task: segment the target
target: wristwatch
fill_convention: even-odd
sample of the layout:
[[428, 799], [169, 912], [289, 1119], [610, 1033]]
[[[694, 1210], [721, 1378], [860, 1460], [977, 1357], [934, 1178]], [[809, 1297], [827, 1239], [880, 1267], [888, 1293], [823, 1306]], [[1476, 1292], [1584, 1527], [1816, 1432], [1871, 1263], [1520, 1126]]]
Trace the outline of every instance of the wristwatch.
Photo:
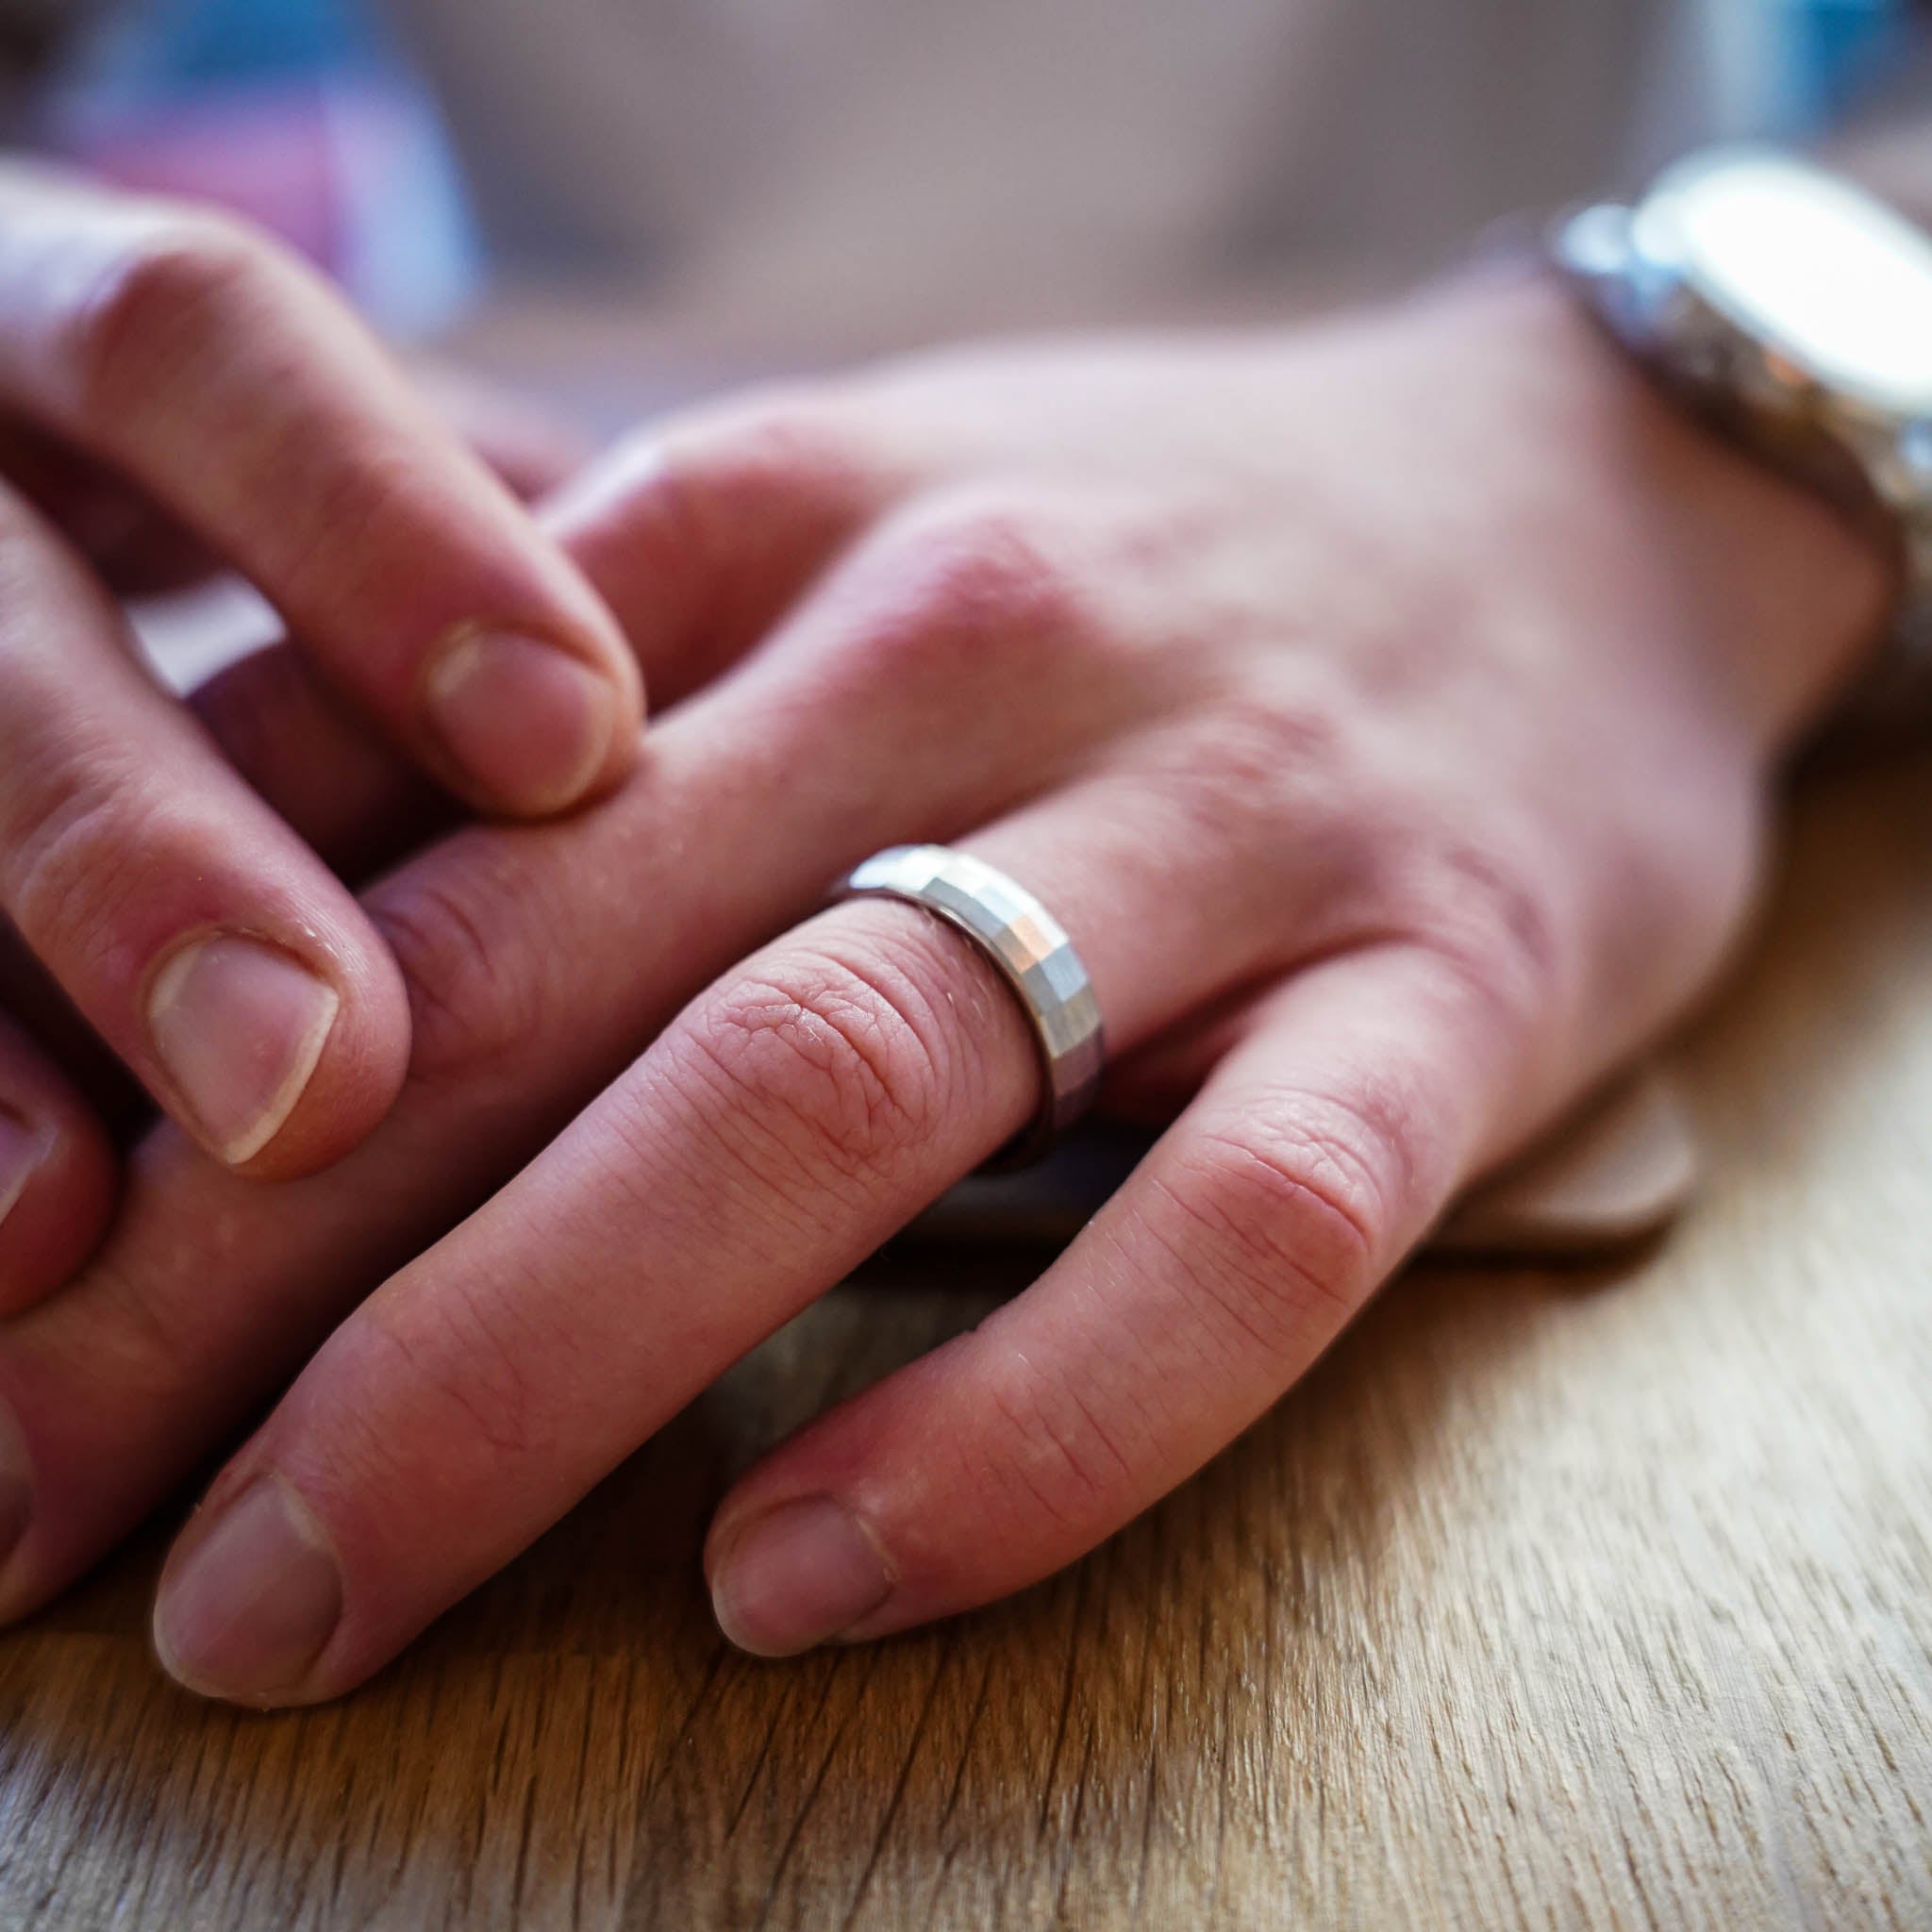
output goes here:
[[1884, 727], [1932, 717], [1932, 239], [1883, 202], [1825, 169], [1772, 148], [1729, 147], [1703, 152], [1668, 169], [1635, 206], [1595, 205], [1564, 216], [1551, 238], [1555, 261], [1613, 336], [1672, 393], [1723, 430], [1872, 525], [1895, 548], [1900, 591], [1889, 638], [1834, 723]]

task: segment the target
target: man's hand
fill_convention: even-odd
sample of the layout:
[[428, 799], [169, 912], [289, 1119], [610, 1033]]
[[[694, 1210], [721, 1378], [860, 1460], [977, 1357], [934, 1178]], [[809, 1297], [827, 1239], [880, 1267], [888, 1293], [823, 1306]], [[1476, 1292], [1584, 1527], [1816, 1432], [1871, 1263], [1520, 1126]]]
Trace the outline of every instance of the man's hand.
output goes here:
[[[222, 1162], [258, 1176], [322, 1167], [360, 1140], [394, 1098], [408, 1055], [407, 1006], [396, 969], [364, 914], [323, 861], [237, 775], [192, 715], [157, 686], [134, 651], [116, 593], [216, 565], [233, 568], [266, 594], [340, 697], [475, 808], [508, 815], [545, 815], [608, 788], [632, 762], [641, 711], [636, 668], [614, 624], [577, 572], [392, 367], [357, 321], [305, 268], [247, 229], [207, 212], [108, 194], [39, 169], [0, 173], [0, 1309], [21, 1307], [63, 1278], [100, 1235], [113, 1196], [110, 1149], [59, 1050], [73, 1009], [183, 1128]], [[313, 725], [334, 739], [349, 726], [318, 697]]]
[[[60, 1587], [142, 1514], [333, 1326], [333, 1334], [214, 1487], [169, 1561], [156, 1623], [163, 1660], [197, 1689], [255, 1703], [310, 1701], [348, 1689], [540, 1531], [664, 1419], [1010, 1134], [1035, 1105], [1034, 1055], [1012, 1001], [964, 941], [911, 908], [855, 902], [788, 931], [844, 867], [888, 842], [955, 841], [1017, 876], [1065, 924], [1091, 971], [1117, 1058], [1116, 1096], [1177, 1116], [1138, 1174], [1035, 1287], [990, 1322], [813, 1424], [751, 1474], [720, 1509], [708, 1559], [724, 1629], [761, 1652], [888, 1631], [1011, 1591], [1076, 1556], [1197, 1467], [1296, 1378], [1470, 1177], [1520, 1143], [1706, 986], [1745, 916], [1776, 751], [1852, 662], [1884, 599], [1883, 564], [1818, 506], [1689, 429], [1606, 352], [1554, 291], [1525, 283], [1298, 337], [1100, 345], [951, 357], [700, 415], [625, 453], [558, 505], [553, 527], [630, 630], [653, 689], [676, 700], [625, 789], [569, 826], [462, 830], [364, 895], [411, 991], [414, 1058], [391, 1117], [329, 1174], [252, 1191], [163, 1126], [141, 1148], [122, 1219], [92, 1268], [0, 1335], [18, 1534], [0, 1600], [15, 1615]], [[306, 686], [274, 658], [227, 681], [231, 720], [258, 694], [261, 741], [301, 735]], [[582, 1107], [551, 1145], [435, 1247], [409, 1256]]]

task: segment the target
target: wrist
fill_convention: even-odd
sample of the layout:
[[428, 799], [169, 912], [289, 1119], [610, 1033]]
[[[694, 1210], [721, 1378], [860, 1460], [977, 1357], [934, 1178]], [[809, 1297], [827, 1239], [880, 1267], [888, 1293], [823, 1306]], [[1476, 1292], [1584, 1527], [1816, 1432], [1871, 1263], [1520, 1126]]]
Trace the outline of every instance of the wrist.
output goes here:
[[1612, 548], [1632, 558], [1675, 604], [1674, 630], [1698, 658], [1710, 688], [1768, 765], [1803, 739], [1857, 677], [1880, 641], [1896, 595], [1896, 559], [1880, 533], [1859, 525], [1813, 489], [1737, 447], [1665, 394], [1602, 329], [1556, 275], [1537, 274], [1464, 285], [1441, 299], [1471, 307], [1508, 358], [1513, 401], [1576, 475], [1582, 512], [1598, 519]]

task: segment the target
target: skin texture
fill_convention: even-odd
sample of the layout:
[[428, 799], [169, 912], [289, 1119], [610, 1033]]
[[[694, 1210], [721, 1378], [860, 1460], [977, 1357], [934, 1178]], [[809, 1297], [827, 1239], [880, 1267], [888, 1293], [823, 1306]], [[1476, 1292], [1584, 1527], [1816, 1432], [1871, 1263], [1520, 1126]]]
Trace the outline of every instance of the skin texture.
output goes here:
[[[1854, 666], [1888, 594], [1883, 559], [1811, 500], [1707, 441], [1650, 394], [1546, 285], [1472, 286], [1314, 332], [965, 352], [735, 403], [657, 429], [571, 487], [545, 520], [623, 624], [662, 708], [636, 773], [608, 800], [566, 825], [457, 829], [360, 894], [410, 993], [411, 1066], [388, 1120], [329, 1173], [251, 1191], [164, 1124], [134, 1151], [118, 1222], [91, 1267], [0, 1332], [0, 1387], [29, 1501], [0, 1578], [0, 1614], [21, 1614], [71, 1580], [306, 1358], [308, 1366], [215, 1482], [167, 1566], [156, 1623], [162, 1661], [195, 1689], [252, 1703], [308, 1702], [348, 1690], [533, 1537], [686, 1400], [1010, 1135], [1036, 1104], [1037, 1070], [1013, 1002], [970, 946], [912, 908], [863, 902], [814, 913], [827, 879], [889, 841], [953, 841], [1011, 873], [1054, 909], [1088, 961], [1118, 1060], [1111, 1100], [1173, 1121], [1138, 1174], [1037, 1285], [986, 1324], [813, 1424], [749, 1474], [721, 1507], [707, 1561], [726, 1632], [768, 1653], [885, 1632], [983, 1602], [1068, 1562], [1198, 1467], [1299, 1376], [1470, 1178], [1512, 1150], [1707, 988], [1747, 920], [1779, 753]], [[400, 769], [340, 713], [323, 729], [307, 664], [276, 654], [232, 673], [206, 711], [225, 738], [286, 749], [255, 775], [299, 832], [330, 758], [379, 820]]]
[[[194, 718], [157, 688], [134, 652], [117, 595], [227, 565], [254, 582], [300, 637], [305, 658], [385, 738], [479, 810], [546, 814], [609, 789], [633, 759], [641, 702], [634, 658], [584, 578], [319, 280], [263, 237], [202, 210], [108, 194], [38, 169], [0, 168], [0, 995], [16, 1013], [70, 1008], [151, 1096], [216, 1156], [260, 1177], [308, 1172], [342, 1155], [382, 1116], [403, 1079], [408, 1056], [408, 1000], [391, 958], [348, 891], [223, 758]], [[103, 1228], [109, 1190], [91, 1182], [56, 1216], [42, 1192], [99, 1159], [44, 1106], [58, 1078], [24, 1038], [0, 1036], [0, 1105], [30, 1117], [51, 1151], [14, 1212], [0, 1296], [16, 1305], [56, 1284]]]

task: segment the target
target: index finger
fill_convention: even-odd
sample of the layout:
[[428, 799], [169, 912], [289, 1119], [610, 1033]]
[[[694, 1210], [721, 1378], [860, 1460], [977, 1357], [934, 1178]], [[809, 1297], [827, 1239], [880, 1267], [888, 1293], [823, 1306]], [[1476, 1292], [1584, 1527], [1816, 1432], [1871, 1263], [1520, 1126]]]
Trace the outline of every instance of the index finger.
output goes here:
[[367, 330], [308, 269], [272, 242], [226, 218], [36, 175], [0, 176], [0, 402], [126, 475], [259, 588], [341, 688], [444, 781], [482, 809], [533, 816], [560, 809], [616, 782], [631, 762], [642, 702], [637, 668], [613, 621], [575, 566], [418, 395]]

